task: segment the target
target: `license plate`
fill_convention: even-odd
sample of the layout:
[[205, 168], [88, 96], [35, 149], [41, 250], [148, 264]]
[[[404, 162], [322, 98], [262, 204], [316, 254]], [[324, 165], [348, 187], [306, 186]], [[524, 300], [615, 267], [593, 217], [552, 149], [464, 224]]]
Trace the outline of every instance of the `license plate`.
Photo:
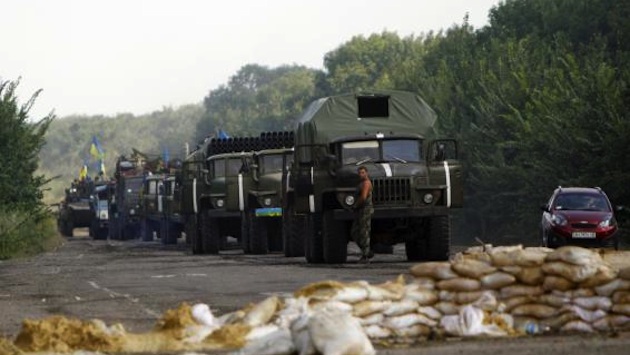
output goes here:
[[577, 239], [595, 239], [596, 237], [596, 236], [595, 232], [573, 232], [572, 234], [572, 238]]

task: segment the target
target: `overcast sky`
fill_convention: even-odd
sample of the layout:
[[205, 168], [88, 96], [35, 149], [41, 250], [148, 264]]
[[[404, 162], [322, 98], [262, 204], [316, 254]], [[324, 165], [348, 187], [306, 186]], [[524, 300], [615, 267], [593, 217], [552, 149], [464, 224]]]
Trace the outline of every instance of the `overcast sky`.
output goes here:
[[287, 0], [145, 0], [53, 0], [0, 0], [0, 79], [14, 81], [21, 77], [18, 94], [22, 104], [38, 89], [44, 89], [31, 112], [31, 118], [39, 119], [52, 110], [60, 117], [72, 114], [109, 115], [126, 112], [138, 115], [160, 110], [165, 107], [201, 102], [210, 91], [227, 82], [243, 65], [253, 63], [274, 67], [284, 64], [295, 64], [322, 69], [324, 54], [338, 47], [356, 35], [368, 36], [385, 30], [395, 32], [402, 37], [446, 29], [462, 22], [465, 14], [469, 13], [470, 22], [476, 29], [486, 25], [489, 10], [500, 0], [319, 0], [315, 1]]

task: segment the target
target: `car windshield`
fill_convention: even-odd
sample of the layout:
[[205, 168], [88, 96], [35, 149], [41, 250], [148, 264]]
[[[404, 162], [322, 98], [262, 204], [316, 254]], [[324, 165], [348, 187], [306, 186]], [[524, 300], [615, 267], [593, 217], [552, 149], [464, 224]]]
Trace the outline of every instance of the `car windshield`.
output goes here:
[[610, 208], [605, 197], [603, 195], [589, 194], [571, 194], [562, 194], [557, 196], [554, 205], [554, 210], [573, 210], [596, 211], [605, 211], [609, 212]]
[[343, 143], [341, 151], [342, 159], [342, 163], [345, 165], [353, 164], [358, 165], [371, 161], [386, 162], [398, 162], [402, 163], [413, 162], [417, 162], [421, 160], [420, 140], [399, 140], [374, 140]]

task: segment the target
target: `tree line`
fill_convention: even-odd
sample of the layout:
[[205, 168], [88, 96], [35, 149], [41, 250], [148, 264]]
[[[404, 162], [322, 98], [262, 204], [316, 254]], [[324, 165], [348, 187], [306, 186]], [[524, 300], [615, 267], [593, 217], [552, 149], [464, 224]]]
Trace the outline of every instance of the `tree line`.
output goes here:
[[182, 153], [185, 141], [192, 145], [220, 129], [233, 135], [257, 134], [261, 131], [292, 129], [294, 121], [309, 102], [319, 97], [374, 88], [407, 90], [420, 93], [438, 114], [440, 135], [459, 139], [465, 171], [465, 208], [457, 215], [458, 224], [466, 226], [467, 235], [493, 242], [503, 242], [508, 236], [520, 241], [538, 242], [539, 207], [557, 185], [601, 186], [615, 204], [629, 204], [630, 191], [627, 185], [630, 159], [626, 153], [630, 132], [630, 121], [627, 116], [630, 95], [629, 36], [630, 0], [506, 0], [490, 9], [488, 25], [478, 29], [472, 27], [465, 16], [460, 24], [441, 31], [403, 37], [388, 31], [349, 39], [323, 56], [323, 70], [296, 65], [288, 65], [271, 68], [256, 64], [246, 64], [224, 84], [212, 90], [196, 104], [178, 108], [170, 108], [137, 117], [127, 114], [110, 117], [69, 117], [53, 120], [48, 130], [40, 168], [47, 176], [62, 175], [57, 181], [66, 184], [73, 177], [68, 175], [79, 168], [93, 134], [98, 134], [105, 149], [107, 166], [112, 166], [116, 156], [133, 148], [161, 155], [167, 149], [172, 155]]

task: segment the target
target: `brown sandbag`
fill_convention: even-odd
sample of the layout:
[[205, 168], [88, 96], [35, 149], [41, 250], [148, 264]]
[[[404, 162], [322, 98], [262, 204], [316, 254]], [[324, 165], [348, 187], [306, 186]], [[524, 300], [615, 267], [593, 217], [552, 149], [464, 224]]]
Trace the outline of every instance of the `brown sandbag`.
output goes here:
[[481, 277], [480, 281], [483, 289], [487, 289], [492, 290], [499, 289], [513, 284], [516, 282], [516, 278], [512, 275], [508, 273], [504, 272], [494, 272]]
[[446, 280], [458, 277], [458, 274], [453, 271], [449, 262], [425, 262], [414, 265], [410, 268], [410, 272], [413, 276], [418, 277], [428, 277], [432, 278], [436, 280]]
[[475, 291], [481, 289], [481, 284], [479, 280], [475, 279], [459, 277], [457, 278], [453, 278], [446, 280], [439, 281], [436, 285], [439, 290], [444, 290], [458, 292], [471, 291]]
[[600, 255], [592, 250], [586, 248], [575, 246], [562, 246], [547, 255], [546, 261], [560, 261], [571, 264], [580, 266], [591, 265], [598, 265], [604, 262]]
[[464, 277], [478, 279], [485, 275], [495, 272], [496, 268], [485, 262], [477, 260], [471, 259], [464, 259], [452, 263], [452, 269], [458, 274]]
[[576, 285], [572, 282], [568, 280], [563, 277], [551, 275], [547, 275], [544, 279], [543, 285], [542, 286], [544, 290], [549, 291], [553, 290], [566, 291], [574, 289]]
[[592, 264], [582, 265], [571, 264], [563, 261], [553, 261], [547, 262], [542, 266], [542, 269], [545, 274], [559, 276], [563, 277], [575, 283], [579, 283], [585, 281], [597, 273], [599, 265]]

